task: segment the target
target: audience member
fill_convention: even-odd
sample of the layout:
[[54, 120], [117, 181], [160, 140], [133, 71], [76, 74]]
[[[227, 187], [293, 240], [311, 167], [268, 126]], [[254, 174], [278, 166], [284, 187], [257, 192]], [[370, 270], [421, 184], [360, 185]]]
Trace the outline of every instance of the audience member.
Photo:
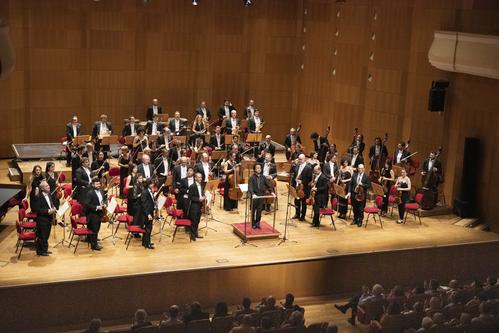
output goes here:
[[184, 315], [183, 321], [186, 323], [195, 320], [209, 319], [209, 313], [203, 312], [201, 306], [202, 305], [198, 302], [193, 302], [190, 307], [190, 312]]
[[228, 305], [224, 302], [218, 302], [215, 307], [215, 312], [213, 318], [220, 317], [225, 317], [229, 316], [228, 311]]
[[138, 309], [135, 313], [134, 317], [134, 321], [132, 327], [131, 326], [132, 331], [133, 331], [140, 328], [148, 326], [151, 326], [152, 324], [151, 322], [147, 320], [147, 313], [145, 309]]
[[239, 310], [234, 313], [234, 319], [235, 317], [236, 321], [241, 322], [242, 318], [243, 315], [256, 313], [257, 311], [251, 308], [251, 299], [247, 297], [244, 297], [242, 301], [242, 309]]
[[297, 310], [292, 313], [286, 322], [283, 323], [282, 328], [295, 328], [304, 327], [304, 317], [302, 312]]
[[265, 305], [260, 307], [259, 311], [261, 312], [259, 313], [263, 313], [265, 312], [278, 310], [281, 309], [277, 306], [276, 305], [276, 299], [272, 296], [270, 296], [266, 298]]
[[251, 325], [251, 315], [244, 315], [242, 318], [241, 323], [239, 326], [232, 328], [230, 332], [228, 333], [257, 333], [257, 330], [253, 327]]
[[165, 316], [165, 320], [160, 321], [160, 327], [164, 327], [168, 326], [177, 325], [183, 323], [183, 322], [179, 317], [179, 309], [177, 305], [173, 305], [169, 307], [168, 314], [163, 315]]
[[89, 327], [81, 333], [99, 333], [101, 332], [100, 329], [102, 325], [102, 323], [101, 319], [95, 318], [93, 318], [90, 322]]

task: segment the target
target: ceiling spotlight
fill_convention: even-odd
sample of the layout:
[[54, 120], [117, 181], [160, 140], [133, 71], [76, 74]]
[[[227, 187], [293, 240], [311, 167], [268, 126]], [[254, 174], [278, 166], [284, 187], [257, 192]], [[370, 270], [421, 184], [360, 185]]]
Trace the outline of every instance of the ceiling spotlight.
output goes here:
[[198, 4], [199, 3], [195, 0], [192, 0], [192, 4], [193, 6], [197, 6]]
[[244, 6], [248, 7], [254, 4], [252, 3], [255, 1], [251, 0], [243, 0], [244, 4]]

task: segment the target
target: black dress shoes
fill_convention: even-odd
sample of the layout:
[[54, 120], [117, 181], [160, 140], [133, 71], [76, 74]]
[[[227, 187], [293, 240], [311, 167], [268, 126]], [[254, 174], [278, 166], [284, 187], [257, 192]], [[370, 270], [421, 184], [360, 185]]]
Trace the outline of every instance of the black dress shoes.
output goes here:
[[155, 247], [151, 244], [144, 246], [146, 249], [154, 249]]
[[356, 225], [357, 223], [358, 222], [354, 221], [349, 224], [351, 225]]
[[299, 216], [297, 215], [295, 215], [291, 218], [294, 219], [299, 219]]
[[362, 222], [358, 222], [360, 223], [357, 223], [357, 227], [362, 227], [363, 223], [362, 225]]
[[97, 245], [93, 247], [92, 246], [92, 250], [97, 251], [101, 251], [103, 247], [99, 245]]
[[38, 256], [49, 256], [49, 254], [45, 252], [41, 252], [43, 253], [37, 253]]
[[200, 239], [205, 238], [203, 236], [197, 235], [196, 234], [195, 238], [199, 238]]

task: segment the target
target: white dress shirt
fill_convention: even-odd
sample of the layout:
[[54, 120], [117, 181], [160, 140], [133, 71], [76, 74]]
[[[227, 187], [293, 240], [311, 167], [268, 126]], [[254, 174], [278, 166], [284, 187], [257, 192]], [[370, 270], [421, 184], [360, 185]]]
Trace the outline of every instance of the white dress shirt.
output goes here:
[[153, 111], [153, 115], [157, 115], [158, 113], [158, 106], [154, 105], [152, 107]]
[[176, 119], [174, 120], [175, 124], [175, 132], [181, 131], [180, 130], [180, 120]]
[[135, 124], [136, 123], [132, 122], [130, 124], [131, 135], [135, 136], [136, 135]]
[[105, 122], [101, 122], [100, 129], [100, 135], [107, 135], [108, 133], [108, 128], [106, 123]]
[[226, 117], [229, 117], [230, 115], [230, 110], [228, 106], [224, 106], [225, 114]]
[[401, 159], [402, 157], [403, 151], [399, 150], [397, 153], [396, 158], [396, 163], [401, 163]]
[[358, 156], [358, 154], [356, 155], [352, 155], [351, 166], [354, 167], [356, 162], [356, 160]]
[[180, 178], [182, 179], [186, 177], [187, 177], [187, 166], [181, 166], [180, 171], [181, 176]]
[[235, 118], [231, 118], [231, 122], [232, 128], [235, 128], [237, 125], [237, 119]]
[[43, 192], [43, 195], [47, 203], [49, 208], [53, 208], [53, 206], [52, 202], [48, 193]]
[[76, 137], [77, 135], [77, 125], [75, 124], [72, 125], [73, 133], [73, 137]]
[[168, 170], [169, 166], [168, 158], [164, 158], [163, 156], [163, 159], [164, 173], [161, 175], [166, 176], [168, 174]]
[[207, 182], [208, 180], [210, 168], [209, 167], [209, 163], [205, 162], [202, 162], [202, 166], [204, 171], [204, 177], [205, 177], [204, 181]]
[[267, 177], [268, 175], [269, 177], [270, 171], [270, 163], [266, 162], [265, 163], [263, 169], [263, 175]]
[[96, 189], [95, 192], [97, 196], [99, 201], [99, 205], [102, 205], [103, 199], [102, 193], [100, 192], [101, 191]]
[[296, 179], [300, 179], [301, 174], [306, 164], [307, 163], [304, 163], [300, 164], [297, 174]]
[[144, 177], [146, 178], [150, 178], [151, 176], [150, 171], [149, 164], [147, 165], [143, 164], [144, 172]]
[[91, 172], [88, 168], [84, 167], [83, 168], [83, 169], [86, 173], [89, 180], [89, 182], [90, 182], [92, 178], [91, 176]]

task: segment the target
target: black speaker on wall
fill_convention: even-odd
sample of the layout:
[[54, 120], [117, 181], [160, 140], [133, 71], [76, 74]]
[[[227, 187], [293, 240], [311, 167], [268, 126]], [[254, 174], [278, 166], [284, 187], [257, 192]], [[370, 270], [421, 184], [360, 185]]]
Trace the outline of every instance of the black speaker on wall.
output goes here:
[[454, 213], [459, 216], [464, 218], [473, 217], [476, 215], [477, 207], [477, 195], [478, 195], [476, 183], [474, 180], [477, 174], [477, 167], [481, 162], [481, 150], [480, 139], [477, 138], [467, 137], [464, 143], [464, 153], [462, 173], [461, 184], [459, 195], [454, 201]]
[[429, 93], [429, 99], [428, 110], [431, 112], [443, 112], [445, 108], [445, 102], [446, 90], [449, 85], [449, 81], [440, 80], [438, 81], [433, 81], [432, 86]]

